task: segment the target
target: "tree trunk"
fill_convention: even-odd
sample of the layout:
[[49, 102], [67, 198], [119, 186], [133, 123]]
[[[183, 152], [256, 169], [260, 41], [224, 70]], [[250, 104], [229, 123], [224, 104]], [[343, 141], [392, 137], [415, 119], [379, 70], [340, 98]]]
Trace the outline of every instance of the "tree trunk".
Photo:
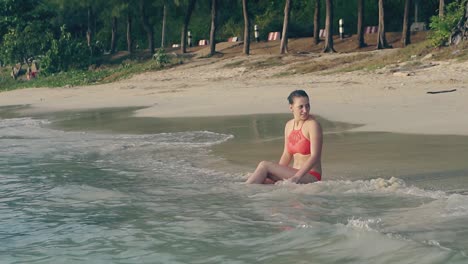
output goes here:
[[162, 29], [161, 38], [161, 48], [164, 48], [165, 46], [165, 42], [166, 28], [167, 10], [167, 6], [168, 5], [164, 4], [163, 11]]
[[288, 35], [288, 29], [290, 16], [291, 4], [292, 0], [286, 0], [285, 5], [284, 14], [284, 18], [282, 34], [281, 42], [280, 47], [280, 54], [284, 54], [287, 53]]
[[92, 39], [93, 35], [92, 28], [92, 15], [93, 17], [92, 11], [92, 7], [89, 5], [87, 9], [87, 13], [88, 17], [87, 22], [87, 30], [86, 34], [87, 42], [88, 47], [91, 47]]
[[439, 0], [439, 17], [443, 17], [444, 16], [444, 12], [445, 2], [444, 0]]
[[244, 45], [243, 52], [245, 55], [249, 55], [250, 51], [250, 20], [248, 12], [248, 0], [242, 0], [243, 9], [244, 23]]
[[146, 16], [145, 7], [145, 0], [140, 0], [140, 12], [142, 25], [147, 35], [148, 43], [148, 47], [150, 54], [153, 54], [154, 52], [154, 32], [152, 26], [153, 25], [150, 25], [148, 21], [148, 17]]
[[212, 0], [211, 18], [211, 22], [210, 41], [210, 54], [211, 56], [215, 55], [216, 51], [216, 42], [215, 38], [216, 36], [217, 20], [218, 4], [218, 0]]
[[379, 18], [378, 31], [377, 38], [378, 36], [377, 43], [377, 49], [383, 49], [388, 48], [390, 47], [386, 39], [385, 29], [384, 16], [384, 0], [379, 0], [378, 4], [379, 8]]
[[315, 0], [315, 4], [314, 19], [314, 28], [313, 30], [314, 44], [318, 44], [320, 41], [319, 30], [320, 32], [320, 1], [322, 0]]
[[326, 34], [325, 39], [325, 43], [324, 47], [323, 52], [328, 52], [332, 53], [337, 51], [334, 50], [333, 43], [333, 37], [332, 33], [333, 23], [333, 4], [332, 0], [326, 0], [326, 21], [325, 30]]
[[411, 0], [405, 0], [404, 18], [403, 23], [402, 38], [402, 42], [403, 48], [411, 43], [410, 38], [410, 32], [409, 17], [409, 13], [411, 4]]
[[358, 48], [366, 47], [368, 45], [365, 43], [364, 36], [364, 25], [363, 21], [364, 15], [364, 0], [357, 0], [358, 7], [357, 18], [357, 34]]
[[132, 19], [130, 13], [131, 12], [128, 12], [127, 17], [127, 35], [126, 33], [127, 41], [127, 51], [132, 54], [133, 50], [132, 31]]
[[182, 30], [181, 43], [181, 51], [182, 53], [186, 53], [187, 51], [187, 37], [188, 25], [195, 6], [196, 0], [189, 0], [189, 1], [186, 14], [185, 14], [183, 26]]
[[113, 17], [112, 20], [112, 31], [111, 42], [110, 53], [113, 54], [115, 53], [116, 43], [117, 25], [117, 17]]

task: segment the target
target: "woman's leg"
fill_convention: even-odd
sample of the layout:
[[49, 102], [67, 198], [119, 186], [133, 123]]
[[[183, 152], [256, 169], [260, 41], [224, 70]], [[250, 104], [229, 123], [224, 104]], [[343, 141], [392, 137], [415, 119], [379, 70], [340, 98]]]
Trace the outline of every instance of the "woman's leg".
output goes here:
[[297, 170], [293, 168], [266, 161], [260, 162], [255, 171], [249, 178], [245, 183], [255, 183], [259, 184], [264, 182], [268, 178], [275, 182], [293, 177]]

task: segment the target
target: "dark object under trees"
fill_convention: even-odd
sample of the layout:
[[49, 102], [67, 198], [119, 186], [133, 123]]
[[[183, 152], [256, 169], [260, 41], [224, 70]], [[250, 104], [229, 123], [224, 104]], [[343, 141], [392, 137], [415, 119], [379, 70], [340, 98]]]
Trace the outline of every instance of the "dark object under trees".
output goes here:
[[333, 22], [333, 4], [332, 0], [326, 0], [326, 9], [325, 30], [325, 35], [326, 33], [325, 39], [325, 43], [324, 47], [323, 52], [328, 53], [332, 53], [337, 51], [334, 50], [333, 43], [333, 36], [332, 32]]
[[187, 37], [188, 25], [195, 6], [196, 0], [189, 0], [188, 7], [187, 5], [187, 10], [185, 14], [183, 23], [181, 41], [181, 51], [182, 53], [186, 53], [187, 51]]
[[151, 55], [152, 54], [154, 53], [154, 33], [153, 26], [149, 24], [148, 17], [145, 11], [146, 8], [145, 4], [145, 0], [140, 0], [140, 9], [141, 21], [144, 29], [147, 35], [148, 44], [148, 48]]
[[218, 0], [212, 0], [211, 15], [211, 21], [210, 40], [210, 54], [211, 56], [215, 55], [216, 51], [216, 36], [217, 22], [218, 4]]
[[248, 0], [242, 0], [243, 11], [244, 23], [244, 45], [243, 52], [245, 55], [249, 55], [250, 51], [250, 20], [248, 12]]
[[287, 48], [288, 40], [288, 31], [290, 15], [291, 5], [292, 0], [286, 0], [285, 2], [284, 17], [282, 35], [280, 47], [280, 54], [284, 54], [288, 52]]
[[379, 0], [379, 21], [378, 25], [377, 44], [377, 49], [380, 49], [391, 48], [386, 39], [385, 27], [384, 14], [384, 0]]
[[410, 12], [411, 0], [405, 0], [405, 4], [403, 22], [402, 38], [402, 42], [403, 48], [411, 43], [410, 36], [409, 14]]
[[357, 36], [358, 48], [362, 48], [367, 46], [364, 39], [364, 25], [363, 21], [364, 15], [364, 0], [357, 0]]
[[322, 0], [315, 0], [314, 20], [314, 24], [313, 35], [314, 44], [318, 44], [320, 41], [320, 37], [319, 33], [320, 27], [320, 1]]

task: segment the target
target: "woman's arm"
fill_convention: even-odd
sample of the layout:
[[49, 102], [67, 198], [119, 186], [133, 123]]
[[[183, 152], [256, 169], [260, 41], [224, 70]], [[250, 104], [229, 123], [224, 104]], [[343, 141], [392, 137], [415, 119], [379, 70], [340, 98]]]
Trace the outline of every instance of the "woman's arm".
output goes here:
[[289, 164], [292, 158], [292, 155], [288, 152], [287, 147], [287, 133], [288, 129], [287, 128], [289, 123], [290, 122], [286, 123], [284, 131], [284, 147], [283, 152], [279, 161], [279, 164], [283, 166], [289, 166]]
[[320, 161], [322, 149], [323, 141], [323, 136], [322, 129], [320, 125], [317, 121], [313, 120], [312, 122], [307, 122], [310, 124], [306, 127], [310, 140], [310, 148], [311, 152], [310, 156], [303, 165], [290, 180], [296, 183], [316, 165], [316, 163]]

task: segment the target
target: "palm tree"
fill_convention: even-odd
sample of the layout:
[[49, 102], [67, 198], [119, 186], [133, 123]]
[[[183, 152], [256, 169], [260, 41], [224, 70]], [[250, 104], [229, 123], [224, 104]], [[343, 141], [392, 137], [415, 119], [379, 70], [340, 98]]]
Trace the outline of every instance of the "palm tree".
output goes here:
[[250, 51], [250, 20], [248, 12], [248, 1], [246, 0], [242, 0], [243, 11], [244, 23], [244, 45], [243, 52], [245, 55], [249, 55]]
[[404, 47], [411, 43], [410, 38], [409, 17], [409, 12], [411, 4], [411, 0], [405, 0], [404, 18], [403, 22], [402, 39], [402, 44]]
[[216, 50], [216, 43], [215, 39], [217, 24], [218, 3], [218, 0], [212, 0], [211, 15], [211, 22], [210, 41], [210, 55], [212, 56], [215, 54]]
[[134, 52], [133, 51], [133, 47], [132, 28], [132, 18], [131, 11], [129, 6], [127, 6], [127, 17], [126, 22], [127, 26], [126, 31], [127, 51], [130, 53]]
[[282, 54], [287, 53], [288, 33], [289, 19], [291, 7], [291, 4], [292, 0], [286, 0], [285, 5], [284, 14], [284, 18], [282, 34], [280, 49], [280, 54]]
[[187, 7], [187, 11], [186, 11], [183, 23], [181, 41], [181, 51], [182, 53], [186, 53], [187, 51], [187, 47], [186, 49], [187, 43], [187, 37], [188, 25], [195, 6], [196, 0], [189, 0]]
[[92, 28], [92, 21], [94, 17], [94, 15], [91, 4], [88, 4], [87, 9], [87, 30], [86, 35], [87, 43], [88, 47], [92, 47], [91, 46], [93, 35], [94, 30]]
[[320, 29], [320, 1], [322, 0], [315, 0], [314, 20], [314, 28], [313, 30], [314, 44], [318, 44], [320, 41], [319, 31]]
[[151, 54], [155, 53], [154, 52], [154, 33], [153, 26], [149, 23], [147, 14], [146, 13], [146, 5], [145, 0], [140, 0], [140, 6], [139, 4], [142, 25], [147, 35], [148, 43], [148, 48]]
[[166, 40], [165, 41], [166, 35], [166, 29], [167, 11], [168, 5], [167, 1], [164, 1], [163, 6], [163, 16], [162, 20], [161, 37], [161, 48], [164, 48]]
[[126, 7], [125, 3], [121, 0], [115, 0], [107, 2], [111, 5], [110, 11], [111, 25], [111, 33], [110, 54], [114, 54], [116, 50], [116, 46], [117, 36], [118, 30], [117, 29], [118, 19], [122, 17], [123, 12]]
[[364, 0], [357, 0], [357, 20], [358, 18], [357, 25], [357, 34], [358, 48], [366, 47], [368, 45], [365, 43], [364, 36], [364, 25], [363, 20], [364, 16], [363, 11], [364, 13]]
[[439, 0], [439, 17], [443, 17], [444, 15], [444, 11], [445, 1], [443, 0]]
[[333, 4], [332, 0], [327, 0], [325, 1], [326, 5], [326, 21], [325, 30], [326, 34], [325, 39], [325, 43], [324, 47], [323, 52], [329, 52], [331, 53], [336, 52], [333, 47], [333, 37], [332, 33], [333, 21]]
[[377, 49], [391, 48], [389, 47], [391, 47], [388, 43], [386, 39], [385, 31], [384, 14], [384, 0], [379, 0], [379, 5], [378, 3], [379, 9], [379, 19], [378, 30]]

